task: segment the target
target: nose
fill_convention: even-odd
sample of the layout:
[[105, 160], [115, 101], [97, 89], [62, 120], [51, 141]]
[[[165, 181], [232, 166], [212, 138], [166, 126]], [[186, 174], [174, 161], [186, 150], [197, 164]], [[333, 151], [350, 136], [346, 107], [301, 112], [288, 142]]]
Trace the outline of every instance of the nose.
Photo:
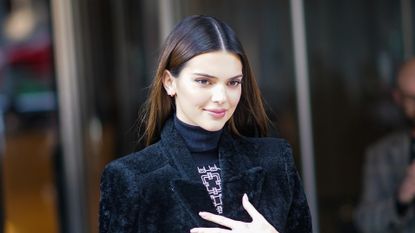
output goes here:
[[219, 85], [212, 89], [212, 101], [216, 103], [223, 104], [226, 100], [227, 97], [226, 88], [221, 85]]

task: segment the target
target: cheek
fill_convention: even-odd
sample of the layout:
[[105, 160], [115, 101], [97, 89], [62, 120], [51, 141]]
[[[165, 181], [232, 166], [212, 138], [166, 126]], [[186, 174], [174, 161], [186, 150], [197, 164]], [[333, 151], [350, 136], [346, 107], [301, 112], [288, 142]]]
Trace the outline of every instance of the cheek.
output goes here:
[[187, 91], [182, 94], [182, 99], [190, 104], [190, 105], [195, 106], [203, 107], [210, 100], [209, 93], [208, 93], [205, 91], [199, 89], [193, 88], [191, 89], [187, 89]]
[[239, 90], [236, 90], [230, 93], [229, 98], [230, 98], [230, 102], [236, 107], [237, 104], [239, 103], [241, 95], [241, 89], [237, 89]]

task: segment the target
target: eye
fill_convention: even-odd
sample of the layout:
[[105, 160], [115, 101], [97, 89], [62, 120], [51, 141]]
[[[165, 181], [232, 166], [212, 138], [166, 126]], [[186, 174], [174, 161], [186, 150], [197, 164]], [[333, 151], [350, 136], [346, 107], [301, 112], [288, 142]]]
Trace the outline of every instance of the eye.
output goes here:
[[229, 81], [228, 85], [234, 87], [235, 87], [241, 84], [241, 81], [239, 80], [231, 80], [233, 81]]
[[212, 83], [207, 79], [197, 79], [194, 81], [202, 85], [209, 85]]

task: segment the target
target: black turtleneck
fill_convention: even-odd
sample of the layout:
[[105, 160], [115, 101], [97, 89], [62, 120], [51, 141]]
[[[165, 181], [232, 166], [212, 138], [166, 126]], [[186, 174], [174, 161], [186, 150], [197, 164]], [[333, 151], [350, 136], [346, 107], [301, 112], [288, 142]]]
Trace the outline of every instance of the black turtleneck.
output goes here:
[[174, 117], [174, 125], [179, 134], [183, 137], [184, 141], [190, 152], [195, 162], [195, 169], [197, 169], [201, 179], [206, 188], [206, 189], [209, 194], [218, 213], [222, 214], [223, 211], [222, 206], [222, 197], [221, 182], [220, 169], [218, 161], [218, 144], [223, 130], [215, 131], [208, 131], [198, 126], [193, 126], [185, 123], [178, 119], [176, 115]]

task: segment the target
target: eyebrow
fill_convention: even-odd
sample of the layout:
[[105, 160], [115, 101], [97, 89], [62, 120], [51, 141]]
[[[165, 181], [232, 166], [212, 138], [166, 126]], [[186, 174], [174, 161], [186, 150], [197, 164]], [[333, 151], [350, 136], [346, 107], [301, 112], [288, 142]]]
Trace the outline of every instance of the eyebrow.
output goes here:
[[[217, 79], [217, 77], [207, 74], [201, 73], [193, 73], [193, 75], [203, 76], [204, 77]], [[241, 75], [237, 75], [229, 78], [227, 79], [231, 79], [242, 78], [243, 76], [243, 74], [239, 74]]]

